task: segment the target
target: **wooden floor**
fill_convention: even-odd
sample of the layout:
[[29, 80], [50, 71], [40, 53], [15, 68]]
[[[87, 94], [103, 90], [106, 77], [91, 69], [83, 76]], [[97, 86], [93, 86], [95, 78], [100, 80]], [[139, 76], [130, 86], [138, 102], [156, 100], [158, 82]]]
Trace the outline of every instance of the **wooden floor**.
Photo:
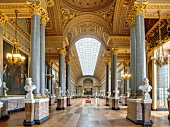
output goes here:
[[[127, 107], [128, 106], [120, 106], [120, 110], [111, 110], [107, 107], [109, 106], [104, 106], [105, 104], [103, 99], [91, 99], [93, 103], [85, 103], [85, 99], [73, 99], [72, 102], [72, 106], [68, 107], [64, 110], [56, 111], [56, 105], [51, 106], [50, 109], [50, 120], [49, 120], [44, 123], [40, 125], [36, 125], [33, 127], [141, 127], [140, 125], [136, 125], [126, 119]], [[23, 112], [19, 112], [13, 113], [11, 114], [9, 119], [1, 120], [0, 121], [0, 127], [23, 127], [24, 115], [24, 110]], [[152, 111], [152, 115], [153, 127], [170, 127], [170, 121], [167, 119], [168, 111]]]

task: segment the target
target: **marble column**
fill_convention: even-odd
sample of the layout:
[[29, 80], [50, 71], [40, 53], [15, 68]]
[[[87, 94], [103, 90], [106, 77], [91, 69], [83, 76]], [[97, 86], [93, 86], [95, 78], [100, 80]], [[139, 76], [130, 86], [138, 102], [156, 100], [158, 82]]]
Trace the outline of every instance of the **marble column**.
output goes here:
[[106, 60], [106, 92], [105, 90], [106, 94], [107, 97], [109, 90], [109, 86], [110, 82], [109, 84], [110, 72], [110, 60]]
[[40, 92], [40, 15], [38, 14], [33, 13], [31, 17], [31, 37], [30, 42], [31, 40], [30, 47], [30, 66], [29, 70], [30, 74], [29, 77], [31, 77], [34, 85], [36, 85], [37, 88], [33, 91], [33, 92], [35, 96], [39, 96]]
[[131, 79], [131, 85], [130, 83], [131, 92], [132, 96], [136, 94], [136, 37], [135, 28], [135, 24], [131, 24], [130, 29], [130, 49], [131, 53], [130, 58], [130, 64], [131, 62], [130, 67], [130, 72], [132, 76]]
[[[71, 85], [70, 72], [70, 62], [68, 59], [66, 62], [66, 91], [69, 92], [69, 94], [67, 93], [68, 94], [67, 97], [67, 106], [71, 106], [71, 95], [70, 97], [71, 93]], [[68, 90], [69, 91], [67, 91], [67, 90]]]
[[66, 61], [66, 90], [68, 90], [71, 94], [71, 78], [70, 75], [71, 77], [70, 72], [70, 61]]
[[58, 48], [59, 56], [59, 86], [60, 86], [62, 91], [62, 95], [65, 95], [65, 50], [59, 49]]
[[52, 94], [52, 76], [51, 78], [52, 70], [52, 63], [50, 61], [48, 64], [48, 71], [47, 78], [48, 86], [47, 84], [48, 88], [49, 92], [50, 90], [50, 94]]
[[42, 22], [45, 20], [41, 20], [40, 31], [40, 91], [42, 95], [43, 97], [45, 93], [45, 30], [46, 22]]
[[[7, 18], [4, 14], [0, 13], [0, 79], [3, 83], [3, 27], [5, 24], [7, 20]], [[2, 94], [2, 87], [0, 87], [0, 94]]]
[[117, 57], [118, 49], [112, 49], [111, 54], [112, 52], [111, 61], [111, 92], [114, 96], [115, 94], [113, 92], [114, 90], [118, 90], [117, 75]]
[[135, 28], [136, 36], [136, 93], [138, 94], [142, 94], [142, 92], [143, 91], [139, 90], [139, 87], [142, 83], [143, 78], [146, 78], [146, 58], [145, 43], [145, 33], [144, 18], [144, 14], [140, 13], [136, 15], [135, 20], [136, 24]]
[[113, 97], [109, 99], [109, 104], [112, 110], [117, 110], [121, 109], [119, 107], [119, 97], [118, 92], [119, 94], [118, 89], [117, 74], [117, 57], [118, 49], [111, 49], [111, 55], [112, 53], [111, 60], [111, 92], [113, 95]]

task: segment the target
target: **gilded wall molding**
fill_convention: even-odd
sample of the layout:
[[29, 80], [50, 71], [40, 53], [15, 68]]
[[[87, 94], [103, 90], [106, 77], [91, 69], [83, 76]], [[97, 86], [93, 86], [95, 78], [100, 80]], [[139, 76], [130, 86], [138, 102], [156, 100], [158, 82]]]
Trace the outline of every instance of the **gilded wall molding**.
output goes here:
[[50, 7], [54, 6], [54, 0], [45, 0], [46, 3], [48, 7]]
[[8, 20], [7, 16], [1, 12], [0, 13], [0, 25], [3, 25], [3, 27]]

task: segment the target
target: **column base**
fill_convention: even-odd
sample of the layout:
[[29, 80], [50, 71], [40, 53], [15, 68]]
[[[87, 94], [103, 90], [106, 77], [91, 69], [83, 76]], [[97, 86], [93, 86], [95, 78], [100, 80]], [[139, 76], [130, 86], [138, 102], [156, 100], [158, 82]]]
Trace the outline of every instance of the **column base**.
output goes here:
[[62, 107], [57, 107], [56, 110], [64, 110], [66, 108]]
[[34, 126], [35, 125], [35, 121], [29, 122], [25, 120], [24, 119], [23, 125], [26, 126]]
[[152, 121], [151, 119], [150, 122], [143, 122], [142, 126], [143, 124], [143, 127], [152, 127], [153, 122]]
[[137, 125], [142, 125], [143, 124], [143, 120], [138, 120], [133, 118], [129, 116], [126, 116], [126, 119], [130, 120], [132, 122]]
[[71, 106], [71, 97], [67, 97], [67, 106]]
[[4, 119], [8, 119], [9, 117], [9, 115], [7, 114], [0, 116], [0, 120]]
[[61, 97], [57, 98], [57, 103], [58, 101], [56, 110], [64, 110], [66, 108], [67, 104], [67, 97]]
[[106, 102], [105, 106], [109, 106], [109, 98], [107, 96], [105, 100], [106, 100]]
[[35, 124], [39, 125], [44, 122], [48, 120], [49, 118], [50, 120], [50, 116], [47, 116], [39, 120], [34, 120], [35, 122]]
[[71, 106], [71, 104], [67, 104], [67, 106]]
[[120, 108], [118, 107], [113, 107], [110, 109], [115, 110], [120, 110]]

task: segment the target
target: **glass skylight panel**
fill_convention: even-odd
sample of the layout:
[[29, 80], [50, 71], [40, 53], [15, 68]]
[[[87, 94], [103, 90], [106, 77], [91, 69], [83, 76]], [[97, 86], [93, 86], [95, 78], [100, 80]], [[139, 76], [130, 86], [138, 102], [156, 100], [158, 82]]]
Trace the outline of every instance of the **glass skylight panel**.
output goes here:
[[83, 74], [84, 75], [93, 75], [94, 73], [95, 68], [99, 52], [100, 46], [101, 45], [100, 42], [92, 38], [83, 38], [85, 39], [81, 39], [75, 43], [79, 59], [81, 67]]

